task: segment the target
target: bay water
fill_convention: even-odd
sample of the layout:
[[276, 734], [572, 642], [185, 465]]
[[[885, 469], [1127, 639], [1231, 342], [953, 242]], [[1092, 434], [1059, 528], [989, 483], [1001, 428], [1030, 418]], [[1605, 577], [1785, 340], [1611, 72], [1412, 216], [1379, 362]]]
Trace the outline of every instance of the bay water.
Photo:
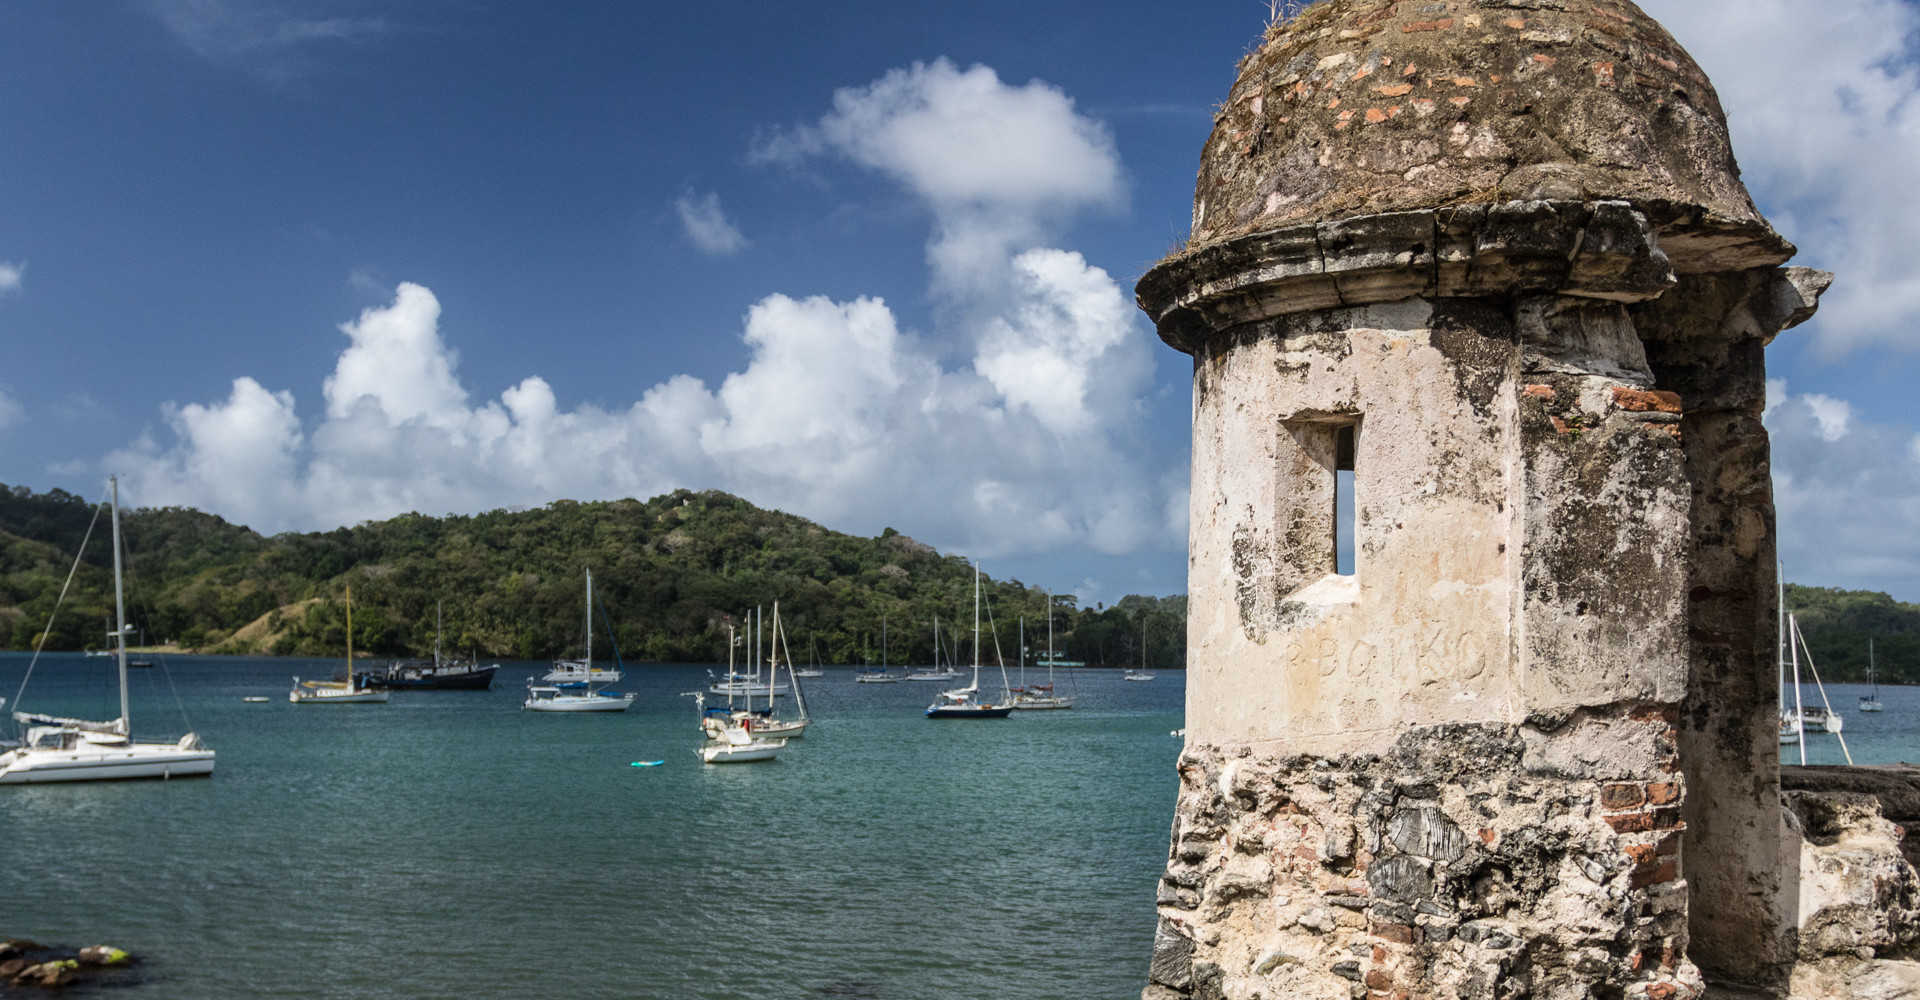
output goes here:
[[[340, 660], [168, 656], [157, 669], [132, 671], [136, 736], [178, 735], [190, 725], [220, 757], [211, 779], [0, 787], [0, 934], [70, 945], [111, 943], [145, 959], [123, 982], [137, 997], [574, 998], [1130, 999], [1143, 986], [1176, 783], [1185, 675], [1169, 670], [1150, 683], [1124, 683], [1116, 671], [1076, 671], [1073, 711], [1017, 713], [1006, 721], [932, 721], [920, 714], [945, 683], [858, 684], [844, 667], [805, 683], [815, 725], [771, 764], [702, 765], [692, 697], [710, 678], [704, 665], [630, 665], [623, 688], [639, 695], [629, 713], [573, 715], [523, 712], [524, 686], [545, 664], [505, 663], [489, 692], [396, 691], [387, 705], [290, 705], [291, 676], [331, 677]], [[45, 654], [17, 708], [95, 718], [118, 715], [112, 661]], [[29, 658], [0, 653], [0, 695], [12, 699]]]
[[[1849, 751], [1855, 764], [1920, 763], [1920, 687], [1882, 685], [1877, 689], [1884, 709], [1878, 713], [1858, 712], [1859, 699], [1871, 690], [1864, 684], [1828, 684], [1825, 688], [1825, 703], [1844, 720], [1839, 735], [1813, 731], [1804, 735], [1807, 764], [1846, 764]], [[1802, 704], [1811, 707], [1824, 704], [1818, 687], [1807, 683], [1801, 690]], [[1781, 746], [1782, 765], [1797, 765], [1801, 760], [1799, 746]], [[1792, 705], [1792, 688], [1787, 689], [1788, 707]]]

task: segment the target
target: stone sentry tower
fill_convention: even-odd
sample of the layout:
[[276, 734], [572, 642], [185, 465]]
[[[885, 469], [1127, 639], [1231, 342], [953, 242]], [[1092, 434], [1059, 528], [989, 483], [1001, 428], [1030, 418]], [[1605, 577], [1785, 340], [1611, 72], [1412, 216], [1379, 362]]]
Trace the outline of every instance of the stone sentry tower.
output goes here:
[[1138, 297], [1168, 343], [1195, 358], [1187, 748], [1151, 974], [1152, 998], [1689, 997], [1713, 980], [1778, 987], [1792, 960], [1793, 855], [1783, 848], [1774, 723], [1774, 527], [1764, 410], [1764, 345], [1812, 314], [1831, 275], [1781, 267], [1795, 251], [1759, 214], [1739, 179], [1721, 107], [1706, 77], [1668, 32], [1627, 0], [1328, 0], [1275, 27], [1245, 60], [1202, 156], [1189, 244], [1141, 278]]

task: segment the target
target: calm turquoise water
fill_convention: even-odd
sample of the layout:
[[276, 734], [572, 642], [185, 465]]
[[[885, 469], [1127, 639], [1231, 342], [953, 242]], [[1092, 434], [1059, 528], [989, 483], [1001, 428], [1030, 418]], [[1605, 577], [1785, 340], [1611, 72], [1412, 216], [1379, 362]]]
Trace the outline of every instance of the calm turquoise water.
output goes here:
[[[1811, 733], [1806, 736], [1807, 762], [1813, 764], [1845, 764], [1846, 760], [1841, 747], [1842, 737], [1856, 765], [1920, 762], [1920, 687], [1880, 686], [1879, 691], [1884, 710], [1879, 714], [1858, 712], [1859, 698], [1870, 692], [1866, 685], [1829, 684], [1826, 690], [1832, 709], [1844, 719], [1841, 734]], [[1819, 690], [1809, 683], [1802, 688], [1803, 705], [1821, 705]], [[1799, 747], [1781, 747], [1781, 759], [1784, 764], [1800, 763]]]
[[[844, 669], [807, 684], [816, 725], [772, 764], [713, 767], [698, 763], [691, 692], [707, 678], [701, 666], [633, 668], [624, 687], [640, 694], [632, 712], [594, 716], [525, 714], [520, 693], [536, 664], [507, 664], [490, 692], [396, 692], [388, 705], [295, 706], [284, 701], [291, 675], [327, 676], [335, 661], [183, 657], [135, 675], [135, 733], [154, 736], [183, 732], [175, 696], [220, 761], [212, 779], [0, 788], [0, 934], [78, 945], [104, 940], [147, 956], [134, 994], [141, 997], [786, 998], [1132, 998], [1143, 986], [1175, 787], [1184, 675], [1172, 671], [1145, 685], [1083, 670], [1074, 711], [1017, 715], [1003, 722], [932, 722], [919, 715], [940, 684], [857, 685]], [[23, 708], [114, 716], [111, 665], [62, 655], [43, 659]], [[0, 653], [0, 694], [12, 699], [27, 658]]]

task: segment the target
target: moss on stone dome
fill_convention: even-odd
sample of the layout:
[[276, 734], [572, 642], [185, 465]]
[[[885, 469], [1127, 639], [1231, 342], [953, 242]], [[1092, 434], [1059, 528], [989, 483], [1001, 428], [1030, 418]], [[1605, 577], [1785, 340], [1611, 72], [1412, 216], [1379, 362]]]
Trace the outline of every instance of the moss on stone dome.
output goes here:
[[1201, 158], [1190, 250], [1257, 233], [1372, 214], [1513, 201], [1628, 200], [1651, 221], [1677, 271], [1723, 268], [1736, 259], [1756, 265], [1788, 258], [1793, 251], [1761, 217], [1739, 178], [1718, 97], [1703, 72], [1659, 24], [1628, 0], [1327, 0], [1270, 29], [1260, 48], [1246, 57]]

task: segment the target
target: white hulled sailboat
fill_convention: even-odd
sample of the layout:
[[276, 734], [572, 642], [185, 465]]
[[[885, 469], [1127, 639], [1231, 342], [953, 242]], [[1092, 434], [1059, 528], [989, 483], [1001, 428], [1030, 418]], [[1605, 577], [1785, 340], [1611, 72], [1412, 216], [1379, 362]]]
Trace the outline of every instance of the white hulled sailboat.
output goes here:
[[351, 603], [351, 591], [349, 586], [345, 591], [347, 656], [345, 681], [303, 681], [296, 676], [289, 697], [290, 702], [298, 704], [387, 703], [391, 692], [382, 688], [357, 687], [354, 678]]
[[211, 775], [216, 757], [192, 732], [173, 742], [140, 742], [132, 739], [125, 642], [124, 590], [116, 479], [111, 481], [112, 536], [118, 644], [117, 648], [120, 716], [108, 723], [15, 712], [13, 718], [28, 727], [21, 747], [0, 754], [0, 784], [44, 783], [95, 780]]
[[607, 682], [600, 679], [608, 674], [616, 678], [622, 675], [617, 671], [597, 671], [592, 667], [593, 593], [591, 572], [588, 568], [585, 578], [586, 608], [585, 655], [582, 661], [572, 661], [581, 667], [582, 680], [565, 682], [561, 685], [530, 685], [523, 706], [526, 710], [544, 712], [618, 712], [628, 710], [636, 696], [630, 693], [600, 691], [595, 685]]
[[[929, 706], [925, 712], [926, 717], [937, 719], [983, 718], [1007, 718], [1015, 707], [1009, 697], [998, 704], [980, 702], [978, 697], [980, 662], [980, 593], [979, 570], [975, 565], [974, 634], [974, 657], [972, 682], [968, 687], [942, 692], [940, 699]], [[1002, 660], [1003, 686], [1006, 682], [1004, 664]]]

